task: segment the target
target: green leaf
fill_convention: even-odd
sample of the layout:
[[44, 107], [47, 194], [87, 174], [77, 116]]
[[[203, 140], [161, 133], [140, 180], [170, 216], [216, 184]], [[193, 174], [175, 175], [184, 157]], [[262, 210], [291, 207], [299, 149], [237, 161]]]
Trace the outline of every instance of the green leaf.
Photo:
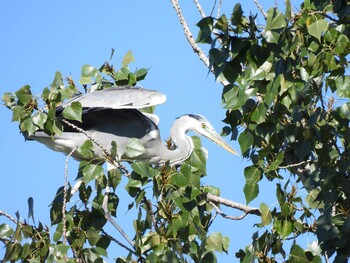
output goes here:
[[55, 89], [59, 89], [62, 85], [63, 86], [62, 76], [60, 72], [58, 70], [55, 74], [55, 76], [53, 82], [51, 83], [51, 87]]
[[279, 168], [280, 164], [283, 162], [284, 154], [283, 152], [279, 152], [275, 158], [275, 160], [269, 164], [268, 169], [268, 171], [273, 171]]
[[89, 84], [93, 82], [92, 78], [94, 78], [98, 76], [99, 74], [98, 70], [95, 68], [87, 64], [83, 66], [81, 72], [81, 76], [79, 82], [79, 83], [83, 85], [85, 84]]
[[86, 232], [86, 236], [90, 245], [93, 246], [97, 243], [100, 238], [99, 230], [88, 229]]
[[2, 97], [2, 101], [3, 101], [5, 106], [10, 109], [13, 110], [14, 106], [15, 108], [16, 102], [16, 97], [14, 93], [5, 92]]
[[88, 139], [79, 147], [77, 151], [78, 151], [81, 156], [86, 159], [92, 159], [94, 155], [93, 148], [93, 144], [91, 140], [89, 139]]
[[244, 187], [244, 191], [246, 200], [247, 205], [248, 204], [257, 197], [257, 196], [259, 192], [259, 187], [258, 183], [261, 179], [262, 175], [262, 172], [260, 168], [255, 166], [249, 166], [244, 169], [244, 172], [246, 183]]
[[120, 170], [118, 169], [109, 169], [108, 172], [108, 181], [111, 187], [115, 189], [116, 189], [119, 184], [121, 181], [122, 175]]
[[206, 243], [206, 248], [209, 250], [215, 251], [222, 252], [223, 242], [223, 238], [221, 233], [217, 232], [213, 233], [207, 238]]
[[242, 8], [240, 3], [238, 3], [234, 6], [231, 17], [230, 21], [231, 19], [231, 24], [235, 26], [237, 26], [241, 23], [243, 12]]
[[293, 263], [304, 262], [309, 262], [306, 257], [305, 255], [305, 251], [299, 246], [300, 245], [294, 244], [291, 249], [291, 251], [289, 257], [289, 262]]
[[14, 232], [12, 228], [8, 225], [3, 223], [3, 224], [0, 225], [0, 238], [7, 238], [11, 236]]
[[321, 37], [324, 32], [327, 31], [329, 25], [326, 19], [321, 19], [323, 20], [318, 20], [311, 24], [308, 28], [308, 33], [316, 38], [320, 41], [321, 41]]
[[227, 255], [229, 247], [230, 242], [230, 238], [226, 236], [224, 236], [222, 240], [223, 247], [223, 251], [226, 252]]
[[30, 86], [28, 85], [24, 86], [23, 87], [14, 93], [16, 94], [18, 101], [19, 101], [23, 104], [21, 105], [26, 105], [31, 101], [33, 97]]
[[287, 220], [282, 220], [281, 222], [282, 226], [281, 224], [281, 230], [280, 234], [283, 240], [284, 239], [285, 239], [292, 233], [293, 229], [293, 225], [291, 221]]
[[129, 50], [125, 55], [123, 58], [122, 62], [122, 66], [125, 67], [132, 62], [136, 60], [135, 59], [132, 53], [133, 52]]
[[139, 140], [135, 138], [130, 138], [132, 139], [129, 139], [128, 143], [126, 146], [125, 151], [125, 155], [131, 159], [139, 156], [145, 153], [146, 151], [146, 150], [143, 145]]
[[211, 17], [205, 17], [198, 22], [197, 25], [200, 29], [196, 41], [198, 43], [211, 43], [212, 41], [211, 35], [213, 28], [213, 18]]
[[131, 164], [132, 169], [142, 177], [153, 178], [158, 174], [159, 174], [159, 171], [155, 169], [152, 168], [149, 163], [143, 162], [135, 162]]
[[148, 72], [148, 70], [144, 68], [142, 68], [138, 70], [135, 73], [136, 79], [137, 81], [141, 81], [141, 80], [145, 79], [146, 76]]
[[260, 207], [261, 217], [261, 227], [266, 226], [270, 224], [271, 224], [272, 220], [272, 215], [270, 211], [268, 206], [264, 203], [261, 203]]
[[87, 164], [83, 169], [83, 176], [86, 183], [90, 182], [90, 181], [95, 179], [101, 176], [103, 176], [104, 172], [102, 166], [100, 165], [91, 164]]
[[44, 126], [47, 120], [47, 114], [43, 112], [37, 112], [32, 118], [33, 123], [41, 129], [44, 129]]
[[246, 131], [242, 133], [241, 133], [238, 138], [238, 141], [240, 145], [241, 151], [243, 154], [252, 146], [253, 142], [253, 136], [250, 132]]
[[68, 119], [69, 120], [75, 120], [81, 122], [82, 122], [82, 107], [80, 103], [81, 102], [72, 102], [71, 104], [64, 109], [62, 113], [64, 118]]
[[324, 204], [319, 200], [317, 200], [317, 198], [320, 192], [320, 189], [316, 188], [310, 191], [306, 197], [305, 200], [309, 206], [310, 208], [315, 209], [319, 208], [324, 208]]
[[192, 140], [194, 145], [194, 150], [191, 155], [190, 158], [190, 163], [194, 172], [198, 172], [202, 174], [200, 175], [206, 175], [206, 168], [207, 154], [206, 149], [203, 148], [201, 142], [200, 138], [197, 136], [192, 136]]
[[350, 120], [350, 102], [348, 102], [344, 104], [339, 108], [339, 115], [343, 118]]
[[347, 36], [343, 34], [342, 34], [338, 37], [336, 45], [334, 49], [335, 54], [340, 55], [344, 52], [346, 47], [349, 46], [349, 40]]
[[179, 187], [185, 187], [190, 185], [190, 183], [191, 169], [189, 165], [184, 164], [183, 166], [182, 164], [180, 171], [174, 172], [170, 177], [170, 183]]
[[283, 14], [276, 8], [270, 8], [267, 13], [267, 19], [266, 24], [265, 31], [273, 30], [282, 28], [286, 26], [286, 20]]
[[350, 76], [346, 76], [348, 75], [344, 76], [339, 76], [335, 78], [336, 89], [337, 91], [337, 95], [342, 98], [350, 98]]

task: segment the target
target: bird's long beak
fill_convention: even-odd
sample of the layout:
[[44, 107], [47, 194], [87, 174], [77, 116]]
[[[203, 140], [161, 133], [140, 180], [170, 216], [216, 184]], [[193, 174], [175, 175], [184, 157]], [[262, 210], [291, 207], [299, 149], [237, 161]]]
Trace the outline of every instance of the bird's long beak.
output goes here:
[[218, 145], [225, 149], [226, 150], [234, 154], [239, 156], [240, 154], [229, 145], [220, 135], [215, 132], [214, 132], [212, 133], [211, 133], [209, 138], [213, 141]]

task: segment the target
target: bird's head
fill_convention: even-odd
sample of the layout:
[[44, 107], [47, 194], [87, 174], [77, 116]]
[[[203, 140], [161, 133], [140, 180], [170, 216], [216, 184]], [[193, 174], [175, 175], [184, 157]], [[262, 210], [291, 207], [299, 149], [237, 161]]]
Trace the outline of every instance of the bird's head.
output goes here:
[[182, 116], [178, 119], [186, 119], [186, 123], [188, 128], [205, 137], [211, 140], [226, 150], [234, 154], [239, 155], [239, 153], [230, 146], [215, 130], [208, 120], [204, 117], [200, 115], [194, 114], [187, 114]]

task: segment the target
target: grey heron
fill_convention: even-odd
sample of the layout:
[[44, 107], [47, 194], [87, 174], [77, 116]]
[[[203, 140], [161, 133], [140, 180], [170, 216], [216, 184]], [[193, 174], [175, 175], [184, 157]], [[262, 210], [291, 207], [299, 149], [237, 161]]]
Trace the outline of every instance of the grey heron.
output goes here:
[[[111, 150], [111, 141], [115, 141], [117, 146], [117, 155], [120, 161], [131, 161], [135, 160], [144, 161], [154, 164], [163, 164], [168, 161], [172, 165], [180, 164], [189, 157], [194, 149], [193, 140], [185, 134], [189, 131], [193, 131], [208, 138], [231, 153], [239, 155], [214, 129], [212, 126], [203, 116], [194, 114], [186, 114], [179, 117], [175, 120], [170, 132], [170, 137], [175, 146], [175, 149], [170, 149], [162, 142], [158, 126], [158, 116], [151, 114], [142, 113], [140, 109], [164, 103], [166, 99], [165, 95], [156, 91], [133, 87], [114, 87], [107, 89], [81, 94], [64, 103], [56, 109], [56, 117], [61, 120], [65, 120], [62, 114], [63, 110], [74, 102], [80, 102], [82, 106], [82, 122], [74, 121], [69, 121], [86, 132], [80, 132], [75, 128], [62, 121], [64, 129], [61, 135], [54, 135], [53, 138], [42, 131], [38, 131], [26, 138], [37, 141], [44, 144], [51, 149], [69, 154], [74, 148], [82, 145], [89, 137], [93, 139], [106, 149]], [[127, 149], [128, 145], [135, 139], [142, 146], [140, 152], [136, 155], [129, 156]], [[104, 154], [102, 149], [94, 144], [92, 161], [104, 160]], [[71, 155], [76, 159], [81, 160], [85, 159], [77, 150]]]

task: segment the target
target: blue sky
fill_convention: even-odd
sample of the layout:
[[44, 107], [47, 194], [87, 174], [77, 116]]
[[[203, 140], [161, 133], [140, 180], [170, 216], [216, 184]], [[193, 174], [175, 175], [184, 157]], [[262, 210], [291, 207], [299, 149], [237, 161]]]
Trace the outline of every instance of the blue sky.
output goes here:
[[[109, 60], [111, 49], [115, 48], [115, 54], [111, 63], [119, 67], [123, 56], [128, 50], [132, 51], [136, 60], [130, 67], [137, 68], [150, 68], [147, 78], [139, 84], [146, 88], [158, 90], [167, 95], [167, 103], [158, 107], [156, 111], [160, 118], [160, 126], [162, 137], [166, 139], [173, 121], [177, 116], [187, 113], [198, 113], [207, 117], [219, 132], [224, 125], [221, 121], [226, 113], [221, 107], [221, 85], [217, 84], [212, 76], [191, 49], [186, 40], [170, 1], [91, 1], [0, 1], [0, 93], [13, 92], [27, 84], [31, 85], [33, 92], [39, 95], [43, 88], [51, 83], [56, 71], [60, 71], [63, 76], [72, 76], [77, 84], [82, 65], [89, 64], [98, 67], [105, 61]], [[25, 142], [19, 131], [17, 123], [11, 123], [11, 112], [4, 107], [0, 107], [0, 118], [2, 127], [0, 134], [1, 155], [0, 162], [2, 168], [1, 175], [0, 208], [12, 215], [19, 211], [23, 219], [27, 218], [27, 198], [34, 197], [35, 220], [49, 225], [49, 205], [58, 187], [62, 186], [65, 158], [63, 154], [54, 152], [35, 142]], [[243, 192], [244, 182], [243, 168], [249, 164], [244, 160], [225, 151], [204, 138], [202, 142], [209, 152], [207, 167], [208, 176], [201, 183], [221, 188], [221, 196], [237, 202], [246, 203]], [[235, 252], [250, 243], [255, 223], [259, 223], [259, 218], [249, 215], [245, 220], [232, 222], [218, 217], [210, 231], [220, 231], [231, 239], [229, 255], [220, 255], [219, 259], [229, 259], [235, 261]], [[132, 201], [121, 187], [120, 196], [121, 202], [117, 220], [132, 237], [132, 213], [126, 214], [128, 203]], [[275, 187], [262, 182], [261, 196], [249, 205], [258, 207], [262, 201], [270, 206], [274, 205]], [[182, 1], [183, 11], [192, 30], [197, 33], [195, 24], [201, 19], [192, 1]], [[69, 181], [74, 182], [78, 163], [70, 160]], [[244, 13], [257, 12], [252, 0], [242, 3]], [[222, 10], [229, 14], [234, 3], [230, 1], [225, 1]], [[274, 5], [274, 1], [261, 1], [265, 10]], [[227, 214], [238, 215], [237, 211], [225, 210]], [[239, 150], [238, 142], [229, 142], [232, 146]], [[206, 5], [205, 12], [210, 13], [211, 5]], [[118, 236], [115, 230], [111, 228], [111, 234]], [[0, 244], [0, 259], [4, 250]], [[8, 222], [4, 218], [0, 218], [0, 223]]]

